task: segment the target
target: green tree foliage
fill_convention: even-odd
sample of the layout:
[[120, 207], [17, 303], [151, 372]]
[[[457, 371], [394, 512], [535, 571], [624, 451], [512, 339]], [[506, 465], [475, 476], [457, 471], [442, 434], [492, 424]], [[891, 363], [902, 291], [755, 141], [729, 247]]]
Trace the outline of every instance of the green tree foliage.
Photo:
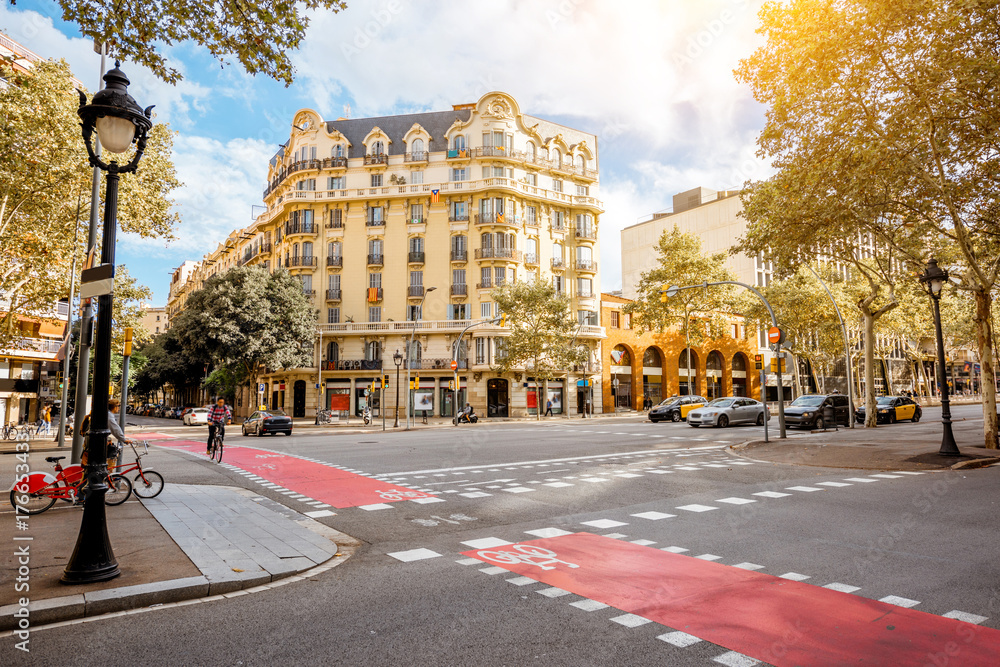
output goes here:
[[[1000, 40], [1000, 5], [994, 2], [965, 2], [961, 0], [794, 0], [766, 3], [759, 14], [766, 43], [740, 65], [736, 76], [752, 87], [755, 97], [769, 107], [766, 126], [759, 140], [761, 157], [770, 158], [779, 172], [768, 184], [771, 213], [785, 212], [785, 219], [807, 220], [815, 226], [813, 244], [802, 245], [784, 229], [778, 239], [802, 251], [811, 246], [871, 234], [880, 245], [892, 245], [921, 263], [929, 252], [955, 252], [960, 260], [953, 272], [975, 297], [974, 319], [985, 384], [994, 383], [991, 295], [1000, 275], [1000, 151], [996, 150], [1000, 115], [1000, 53], [994, 47]], [[997, 447], [995, 394], [984, 392], [984, 440], [987, 447]]]
[[[10, 302], [10, 309], [0, 315], [0, 347], [14, 336], [18, 317], [36, 317], [45, 313], [53, 303], [68, 296], [72, 258], [76, 251], [78, 272], [83, 268], [82, 255], [87, 236], [86, 213], [89, 209], [92, 172], [80, 130], [79, 103], [70, 71], [64, 62], [41, 61], [26, 72], [11, 69], [9, 62], [0, 61], [9, 85], [0, 88], [0, 258], [0, 290]], [[178, 217], [170, 211], [170, 192], [178, 186], [171, 160], [172, 133], [165, 125], [155, 125], [138, 172], [122, 177], [119, 198], [118, 220], [121, 230], [146, 236], [168, 238]]]
[[726, 253], [705, 255], [702, 251], [700, 238], [682, 231], [675, 226], [661, 235], [656, 247], [657, 265], [652, 269], [641, 274], [636, 299], [623, 308], [624, 312], [633, 314], [633, 327], [639, 331], [662, 331], [674, 325], [683, 333], [688, 346], [692, 343], [698, 345], [706, 340], [721, 337], [727, 332], [728, 324], [725, 314], [735, 312], [739, 297], [730, 284], [681, 291], [664, 301], [661, 293], [664, 288], [671, 286], [681, 287], [709, 282], [732, 281], [736, 278], [725, 266]]
[[540, 420], [545, 401], [542, 395], [542, 382], [563, 376], [569, 368], [586, 360], [586, 353], [574, 343], [579, 326], [570, 313], [570, 299], [564, 294], [557, 294], [550, 282], [538, 280], [534, 282], [507, 283], [491, 291], [491, 296], [499, 311], [505, 315], [510, 329], [510, 335], [505, 337], [494, 369], [501, 374], [516, 369], [523, 369], [535, 378], [536, 416]]
[[234, 55], [250, 75], [260, 73], [288, 84], [292, 83], [293, 71], [289, 54], [300, 46], [310, 21], [309, 15], [318, 10], [337, 12], [347, 7], [343, 0], [277, 0], [273, 2], [246, 0], [235, 1], [191, 0], [184, 2], [144, 3], [123, 3], [106, 0], [56, 0], [63, 10], [62, 19], [77, 24], [84, 36], [106, 45], [113, 56], [143, 65], [167, 82], [174, 83], [182, 79], [180, 72], [168, 65], [168, 61], [158, 49], [190, 40], [206, 48], [224, 67]]
[[202, 288], [192, 293], [179, 316], [175, 318], [168, 333], [174, 333], [190, 356], [211, 359], [217, 368], [224, 367], [244, 386], [254, 386], [262, 368], [275, 369], [306, 366], [311, 364], [317, 314], [304, 294], [301, 283], [282, 269], [272, 274], [259, 265], [232, 268], [207, 280]]
[[150, 396], [167, 384], [179, 391], [200, 384], [209, 358], [205, 355], [191, 352], [179, 340], [176, 327], [172, 327], [164, 333], [157, 336], [136, 351], [148, 360], [134, 375], [135, 380], [129, 384], [134, 396]]

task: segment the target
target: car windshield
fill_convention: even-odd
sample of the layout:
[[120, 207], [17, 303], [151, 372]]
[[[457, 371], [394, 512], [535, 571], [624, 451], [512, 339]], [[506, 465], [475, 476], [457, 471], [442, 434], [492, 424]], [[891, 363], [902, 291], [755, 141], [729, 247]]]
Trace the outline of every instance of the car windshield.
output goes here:
[[261, 413], [265, 416], [287, 416], [285, 415], [287, 414], [282, 411], [278, 410], [272, 410], [274, 411], [269, 411]]
[[802, 407], [812, 407], [819, 406], [825, 400], [825, 396], [803, 396], [794, 400], [791, 404], [791, 406]]
[[887, 405], [891, 404], [894, 399], [894, 397], [889, 396], [877, 397], [877, 405]]
[[733, 399], [729, 398], [719, 398], [721, 399], [716, 399], [708, 403], [706, 407], [730, 407], [733, 403]]
[[676, 403], [680, 400], [678, 397], [674, 397], [663, 400], [659, 405], [662, 406], [667, 406], [672, 405]]

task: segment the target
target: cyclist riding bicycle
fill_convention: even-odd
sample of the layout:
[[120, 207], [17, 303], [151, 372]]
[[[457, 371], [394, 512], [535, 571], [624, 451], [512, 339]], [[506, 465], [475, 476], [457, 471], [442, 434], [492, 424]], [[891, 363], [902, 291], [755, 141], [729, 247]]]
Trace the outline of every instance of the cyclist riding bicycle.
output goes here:
[[219, 397], [216, 404], [208, 411], [208, 423], [209, 427], [206, 454], [211, 456], [211, 445], [217, 429], [219, 434], [220, 439], [224, 439], [225, 429], [226, 424], [231, 423], [232, 413], [230, 408], [226, 406], [224, 397]]

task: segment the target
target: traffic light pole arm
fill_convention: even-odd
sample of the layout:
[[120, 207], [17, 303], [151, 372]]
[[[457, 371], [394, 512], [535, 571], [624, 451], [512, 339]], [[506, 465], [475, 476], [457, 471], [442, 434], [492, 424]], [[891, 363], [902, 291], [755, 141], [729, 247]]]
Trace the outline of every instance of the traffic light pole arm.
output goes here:
[[[767, 309], [771, 319], [773, 327], [778, 328], [777, 321], [772, 307], [763, 294], [753, 287], [747, 284], [736, 281], [725, 281], [707, 282], [701, 284], [681, 287], [672, 286], [667, 290], [661, 290], [661, 292], [670, 296], [669, 291], [675, 292], [692, 289], [705, 288], [712, 286], [729, 284], [739, 286], [751, 291], [760, 299]], [[784, 393], [781, 375], [781, 365], [779, 361], [776, 374], [776, 390], [779, 395], [778, 406], [779, 428], [779, 437], [782, 439], [786, 438], [786, 428], [784, 416]], [[776, 352], [780, 351], [780, 342], [775, 346]]]
[[457, 396], [459, 389], [458, 356], [462, 341], [466, 332], [472, 327], [484, 324], [499, 324], [501, 320], [500, 316], [471, 322], [463, 329], [453, 349], [453, 361], [457, 364], [454, 373], [454, 387], [452, 391], [453, 409], [453, 424], [458, 427], [458, 413]]

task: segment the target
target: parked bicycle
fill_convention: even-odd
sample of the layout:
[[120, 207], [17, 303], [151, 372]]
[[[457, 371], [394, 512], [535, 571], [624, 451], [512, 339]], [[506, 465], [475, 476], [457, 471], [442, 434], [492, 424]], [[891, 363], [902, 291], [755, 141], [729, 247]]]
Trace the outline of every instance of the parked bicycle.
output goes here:
[[[78, 464], [73, 464], [63, 468], [59, 461], [67, 457], [45, 457], [46, 461], [54, 464], [55, 475], [45, 472], [30, 472], [18, 479], [10, 490], [10, 503], [18, 512], [30, 515], [40, 514], [50, 508], [59, 500], [75, 503], [87, 484], [83, 466]], [[115, 506], [122, 504], [131, 496], [133, 489], [132, 483], [124, 475], [109, 473], [106, 480], [108, 490], [105, 495], [105, 504]]]
[[153, 470], [144, 470], [140, 459], [148, 454], [148, 442], [142, 441], [138, 443], [144, 449], [141, 453], [137, 450], [135, 441], [130, 441], [130, 445], [135, 455], [135, 463], [131, 464], [122, 463], [114, 468], [114, 474], [124, 475], [138, 469], [138, 473], [131, 481], [134, 494], [141, 498], [154, 498], [162, 491], [165, 482], [161, 474]]
[[31, 439], [35, 434], [36, 426], [27, 424], [17, 424], [12, 422], [4, 425], [2, 431], [3, 438], [10, 440], [16, 440], [21, 437]]

